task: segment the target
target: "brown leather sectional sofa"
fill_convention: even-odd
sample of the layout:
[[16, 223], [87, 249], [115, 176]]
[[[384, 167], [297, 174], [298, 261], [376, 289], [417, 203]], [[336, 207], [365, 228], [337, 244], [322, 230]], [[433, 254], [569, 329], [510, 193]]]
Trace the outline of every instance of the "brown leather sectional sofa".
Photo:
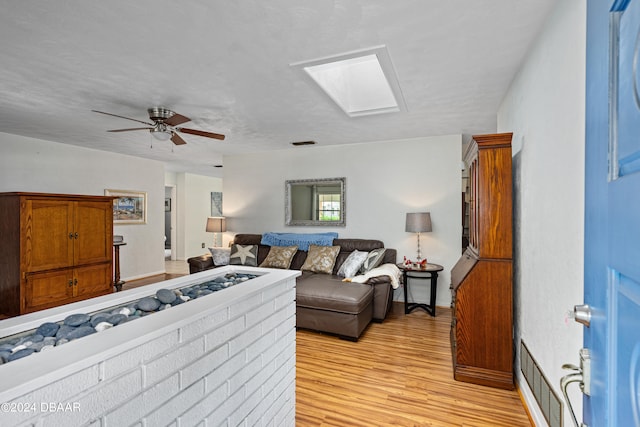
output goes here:
[[[384, 243], [378, 240], [360, 239], [333, 239], [333, 245], [341, 248], [337, 257], [332, 274], [315, 273], [302, 270], [302, 275], [297, 278], [296, 295], [297, 312], [296, 321], [297, 327], [335, 334], [345, 339], [356, 341], [369, 323], [373, 320], [379, 322], [384, 320], [392, 304], [393, 290], [389, 276], [372, 277], [364, 284], [343, 282], [343, 277], [337, 275], [339, 268], [353, 250], [366, 251], [384, 247]], [[234, 243], [242, 245], [258, 245], [258, 266], [267, 256], [270, 246], [260, 244], [262, 236], [258, 234], [237, 234], [234, 239]], [[216, 267], [210, 254], [188, 259], [191, 274]], [[298, 250], [294, 256], [290, 268], [300, 270], [307, 256], [307, 251]], [[396, 263], [397, 251], [386, 247], [382, 263]]]

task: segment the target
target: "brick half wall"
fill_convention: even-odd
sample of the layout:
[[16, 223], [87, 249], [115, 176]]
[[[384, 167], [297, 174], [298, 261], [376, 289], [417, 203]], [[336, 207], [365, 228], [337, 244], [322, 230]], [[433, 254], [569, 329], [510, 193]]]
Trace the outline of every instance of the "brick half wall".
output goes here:
[[[190, 302], [69, 343], [57, 348], [0, 366], [0, 376], [10, 379], [0, 389], [0, 403], [4, 403], [0, 421], [3, 426], [30, 424], [41, 426], [77, 426], [173, 425], [177, 426], [260, 425], [295, 426], [295, 272], [257, 269], [263, 276]], [[54, 320], [45, 312], [28, 315], [27, 325]], [[147, 295], [162, 287], [172, 288], [186, 286], [175, 280], [148, 286]], [[229, 271], [225, 268], [186, 277], [190, 283], [199, 278], [214, 277]], [[0, 322], [0, 330], [14, 330], [19, 317]], [[75, 307], [73, 312], [89, 311], [90, 307]], [[89, 301], [119, 298], [114, 294]], [[87, 354], [87, 347], [94, 350]]]

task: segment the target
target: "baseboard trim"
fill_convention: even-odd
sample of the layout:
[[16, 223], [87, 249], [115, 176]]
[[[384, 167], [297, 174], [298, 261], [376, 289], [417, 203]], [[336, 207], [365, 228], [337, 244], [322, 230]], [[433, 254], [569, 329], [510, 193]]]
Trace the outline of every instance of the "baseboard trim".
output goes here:
[[146, 278], [153, 276], [166, 274], [166, 270], [163, 270], [165, 269], [154, 272], [145, 273], [140, 275], [127, 277], [122, 279], [126, 282], [133, 281]]
[[516, 389], [517, 389], [522, 403], [532, 425], [538, 427], [546, 427], [549, 425], [540, 409], [536, 400], [526, 381], [519, 371], [516, 373]]

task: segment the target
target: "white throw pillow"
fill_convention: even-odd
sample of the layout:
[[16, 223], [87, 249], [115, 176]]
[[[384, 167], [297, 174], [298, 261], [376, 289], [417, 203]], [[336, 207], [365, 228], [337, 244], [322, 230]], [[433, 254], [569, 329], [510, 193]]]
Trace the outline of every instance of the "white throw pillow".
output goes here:
[[230, 261], [230, 248], [209, 248], [210, 253], [211, 252], [214, 264], [214, 265], [219, 266], [228, 265]]
[[347, 278], [350, 278], [355, 276], [369, 254], [366, 252], [354, 250], [347, 258], [340, 267], [337, 274], [340, 276]]

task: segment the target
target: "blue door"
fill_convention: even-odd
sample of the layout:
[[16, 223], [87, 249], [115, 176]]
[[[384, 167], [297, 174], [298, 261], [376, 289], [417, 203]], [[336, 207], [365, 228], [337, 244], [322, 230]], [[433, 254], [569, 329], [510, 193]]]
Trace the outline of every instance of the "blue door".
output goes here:
[[591, 306], [591, 327], [585, 328], [584, 345], [591, 351], [591, 369], [590, 396], [585, 396], [583, 420], [589, 427], [610, 426], [640, 426], [640, 0], [588, 0], [587, 17], [586, 167], [585, 222], [585, 303]]

